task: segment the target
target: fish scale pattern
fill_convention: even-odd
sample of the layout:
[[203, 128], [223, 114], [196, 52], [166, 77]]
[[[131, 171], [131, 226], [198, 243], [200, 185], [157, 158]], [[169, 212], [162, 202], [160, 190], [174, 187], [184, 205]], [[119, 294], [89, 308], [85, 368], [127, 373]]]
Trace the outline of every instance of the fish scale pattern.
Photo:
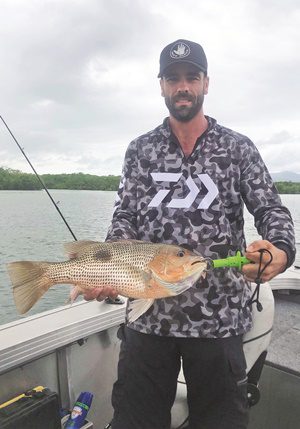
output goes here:
[[[219, 125], [215, 119], [207, 116], [208, 129], [197, 141], [191, 156], [185, 157], [177, 140], [170, 130], [168, 118], [157, 128], [131, 142], [125, 156], [123, 171], [111, 225], [106, 239], [136, 239], [158, 243], [177, 244], [186, 246], [208, 258], [216, 259], [234, 255], [237, 250], [244, 251], [246, 246], [243, 215], [244, 203], [253, 215], [259, 235], [275, 244], [282, 243], [295, 250], [292, 220], [289, 211], [283, 206], [267, 169], [252, 141], [245, 136]], [[248, 305], [251, 289], [238, 269], [221, 269], [208, 272], [206, 278], [198, 281], [189, 289], [177, 296], [156, 300], [150, 309], [129, 326], [141, 332], [168, 336], [189, 337], [223, 337], [246, 333], [251, 327], [251, 310]]]
[[[147, 269], [147, 264], [152, 260], [159, 248], [150, 248], [146, 245], [139, 245], [138, 253], [136, 249], [137, 244], [125, 242], [119, 243], [111, 243], [109, 247], [109, 255], [107, 255], [108, 249], [107, 243], [100, 243], [87, 249], [85, 253], [79, 257], [63, 263], [54, 263], [49, 266], [47, 274], [55, 283], [69, 283], [71, 279], [77, 286], [83, 285], [87, 288], [106, 286], [110, 286], [114, 287], [121, 286], [123, 295], [129, 295], [134, 288], [137, 294], [142, 293], [144, 289], [144, 283], [141, 274], [143, 270]], [[101, 250], [103, 256], [106, 251], [106, 257], [101, 257]]]

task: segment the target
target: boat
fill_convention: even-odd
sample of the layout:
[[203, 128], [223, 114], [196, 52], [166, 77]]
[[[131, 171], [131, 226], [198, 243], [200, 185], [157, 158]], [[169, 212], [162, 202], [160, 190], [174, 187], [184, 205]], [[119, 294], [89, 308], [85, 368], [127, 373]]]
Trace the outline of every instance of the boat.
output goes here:
[[[124, 322], [126, 301], [118, 298], [115, 302], [82, 301], [28, 317], [0, 326], [0, 404], [7, 404], [38, 386], [46, 386], [48, 391], [56, 393], [62, 410], [70, 410], [81, 391], [88, 391], [94, 393], [94, 401], [88, 415], [88, 422], [85, 427], [100, 429], [108, 428], [112, 417], [111, 390], [116, 377], [119, 347], [117, 332], [120, 324]], [[244, 336], [244, 348], [247, 362], [249, 402], [251, 406], [249, 429], [298, 429], [300, 418], [299, 396], [300, 390], [300, 268], [293, 267], [279, 275], [268, 284], [261, 284], [260, 300], [264, 309], [260, 313], [254, 305], [254, 328]], [[187, 428], [188, 415], [186, 401], [186, 392], [184, 379], [181, 372], [178, 381], [177, 395], [172, 412], [172, 429]], [[0, 428], [7, 428], [1, 425], [1, 413], [6, 407], [0, 405]], [[43, 429], [57, 429], [44, 423]], [[17, 425], [12, 429], [20, 429]]]

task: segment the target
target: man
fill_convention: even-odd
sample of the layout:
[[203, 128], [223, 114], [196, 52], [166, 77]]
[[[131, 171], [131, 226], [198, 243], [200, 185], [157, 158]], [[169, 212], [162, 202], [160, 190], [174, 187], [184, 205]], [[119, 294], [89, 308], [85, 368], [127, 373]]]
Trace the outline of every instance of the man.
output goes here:
[[[295, 254], [293, 225], [289, 212], [282, 204], [268, 172], [256, 148], [247, 137], [219, 125], [216, 120], [203, 114], [203, 102], [209, 86], [206, 55], [199, 44], [186, 40], [178, 40], [164, 48], [161, 54], [159, 75], [161, 91], [170, 114], [159, 127], [133, 141], [126, 152], [123, 175], [107, 240], [134, 239], [187, 246], [212, 259], [223, 258], [241, 250], [254, 263], [243, 266], [243, 272], [232, 268], [209, 271], [206, 277], [185, 292], [175, 297], [157, 300], [146, 313], [120, 331], [122, 340], [118, 371], [118, 379], [113, 388], [112, 401], [114, 408], [113, 429], [166, 429], [170, 427], [170, 411], [175, 398], [177, 379], [181, 361], [187, 385], [190, 429], [243, 429], [247, 427], [248, 415], [245, 362], [242, 346], [242, 335], [251, 328], [250, 290], [248, 280], [256, 280], [262, 248], [267, 249], [274, 257], [262, 275], [262, 282], [269, 280], [292, 264]], [[243, 202], [253, 215], [258, 232], [263, 238], [246, 247], [243, 229]], [[91, 292], [86, 299], [117, 296], [112, 289], [104, 288], [99, 292]], [[269, 260], [269, 255], [263, 253], [263, 265]]]

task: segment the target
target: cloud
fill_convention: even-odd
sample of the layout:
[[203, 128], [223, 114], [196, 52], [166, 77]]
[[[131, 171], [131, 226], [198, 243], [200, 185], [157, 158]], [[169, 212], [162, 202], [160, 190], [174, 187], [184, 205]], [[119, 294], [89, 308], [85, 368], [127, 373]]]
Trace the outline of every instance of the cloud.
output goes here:
[[[159, 53], [166, 44], [180, 37], [196, 40], [203, 44], [208, 56], [210, 80], [210, 90], [205, 102], [205, 111], [223, 124], [247, 135], [256, 142], [259, 147], [266, 148], [271, 140], [276, 147], [270, 169], [277, 167], [282, 156], [279, 147], [287, 143], [288, 136], [280, 135], [285, 130], [290, 135], [289, 144], [294, 150], [293, 168], [300, 172], [300, 157], [297, 147], [300, 136], [299, 107], [300, 90], [298, 80], [300, 58], [297, 54], [300, 35], [300, 7], [298, 1], [287, 0], [284, 4], [278, 0], [229, 0], [224, 4], [216, 0], [204, 3], [196, 0], [155, 0], [148, 2], [141, 0], [44, 0], [2, 0], [0, 19], [0, 73], [1, 113], [31, 158], [38, 166], [41, 173], [83, 171], [105, 174], [109, 168], [112, 174], [119, 174], [125, 149], [132, 139], [158, 125], [167, 114], [160, 92], [157, 78]], [[0, 129], [1, 164], [26, 170], [25, 163], [5, 129]]]
[[289, 144], [293, 145], [298, 143], [298, 138], [293, 135], [286, 130], [283, 130], [277, 133], [276, 133], [269, 138], [265, 140], [258, 141], [258, 144], [261, 145], [267, 146], [274, 147], [274, 145], [284, 145]]

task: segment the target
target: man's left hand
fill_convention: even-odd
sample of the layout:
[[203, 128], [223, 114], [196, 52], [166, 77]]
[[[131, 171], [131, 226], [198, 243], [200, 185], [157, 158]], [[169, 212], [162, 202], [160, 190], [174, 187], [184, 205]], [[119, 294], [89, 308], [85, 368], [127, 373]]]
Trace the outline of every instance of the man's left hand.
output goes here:
[[[267, 266], [263, 273], [261, 277], [261, 282], [266, 282], [270, 280], [277, 275], [285, 270], [287, 262], [287, 256], [285, 252], [275, 246], [270, 242], [266, 240], [257, 240], [252, 243], [247, 247], [245, 256], [254, 263], [250, 264], [243, 265], [242, 271], [248, 281], [255, 281], [257, 277], [261, 255], [259, 250], [266, 249], [271, 253], [273, 258], [271, 263]], [[270, 256], [267, 252], [263, 252], [262, 263], [261, 270], [270, 260]]]

